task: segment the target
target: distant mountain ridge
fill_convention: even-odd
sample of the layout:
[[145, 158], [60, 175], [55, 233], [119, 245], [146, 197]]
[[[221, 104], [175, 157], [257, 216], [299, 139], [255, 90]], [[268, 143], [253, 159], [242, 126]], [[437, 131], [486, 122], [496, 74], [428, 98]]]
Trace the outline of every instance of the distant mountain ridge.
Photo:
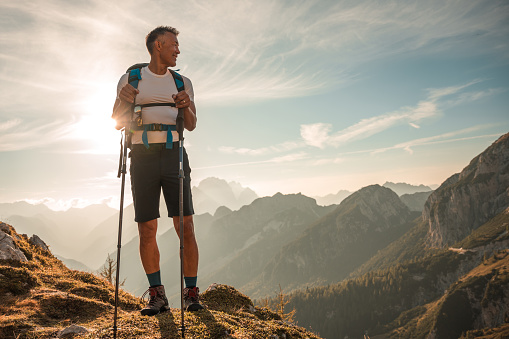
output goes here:
[[334, 194], [329, 194], [325, 196], [316, 196], [312, 197], [317, 201], [317, 204], [324, 206], [334, 205], [338, 205], [339, 204], [346, 198], [353, 193], [347, 190], [341, 190]]
[[382, 186], [389, 188], [393, 191], [400, 196], [404, 195], [405, 194], [411, 194], [421, 192], [429, 192], [433, 189], [429, 187], [421, 184], [417, 186], [405, 183], [401, 183], [385, 182]]
[[267, 264], [262, 273], [246, 290], [249, 294], [259, 298], [267, 295], [281, 284], [285, 291], [289, 291], [306, 286], [323, 285], [339, 281], [347, 277], [349, 273], [381, 249], [399, 237], [410, 228], [411, 220], [418, 215], [412, 212], [405, 206], [394, 192], [378, 185], [373, 185], [364, 188], [352, 194], [331, 212], [316, 221], [297, 239], [283, 247], [279, 253]]
[[[315, 200], [300, 194], [285, 195], [278, 193], [271, 197], [258, 198], [249, 205], [243, 207], [236, 211], [230, 211], [225, 208], [218, 209], [215, 215], [205, 214], [195, 216], [195, 229], [200, 251], [199, 285], [217, 282], [241, 287], [262, 271], [266, 262], [287, 242], [298, 237], [309, 224], [331, 211], [334, 207], [325, 207], [317, 205]], [[178, 292], [178, 277], [171, 272], [178, 272], [179, 259], [178, 254], [178, 239], [173, 229], [169, 229], [157, 238], [160, 245], [162, 275], [166, 285], [170, 286], [167, 290], [170, 295]], [[122, 251], [123, 258], [122, 277], [127, 278], [126, 283], [127, 288], [137, 294], [145, 292], [147, 282], [139, 261], [137, 237], [123, 246]]]
[[[408, 231], [380, 250], [354, 272], [349, 279], [326, 286], [296, 290], [290, 294], [288, 308], [295, 308], [297, 321], [304, 326], [310, 326], [328, 338], [361, 337], [367, 333], [373, 338], [395, 338], [438, 339], [483, 337], [488, 338], [502, 338], [509, 337], [509, 256], [509, 187], [508, 176], [509, 133], [500, 138], [473, 160], [462, 172], [451, 177], [429, 196], [421, 216], [412, 222]], [[276, 298], [268, 302], [277, 303]]]
[[236, 182], [230, 182], [214, 177], [210, 177], [201, 181], [198, 185], [192, 188], [193, 200], [194, 207], [197, 214], [209, 213], [213, 215], [218, 207], [225, 206], [232, 210], [236, 210], [254, 201], [258, 196], [254, 191]]
[[104, 204], [92, 205], [82, 208], [71, 208], [66, 211], [53, 211], [43, 204], [33, 205], [23, 201], [11, 203], [0, 203], [0, 215], [3, 220], [16, 224], [20, 233], [37, 234], [44, 239], [55, 253], [70, 258], [80, 258], [80, 247], [86, 242], [88, 234], [92, 230], [94, 226], [107, 219], [114, 216], [118, 212]]

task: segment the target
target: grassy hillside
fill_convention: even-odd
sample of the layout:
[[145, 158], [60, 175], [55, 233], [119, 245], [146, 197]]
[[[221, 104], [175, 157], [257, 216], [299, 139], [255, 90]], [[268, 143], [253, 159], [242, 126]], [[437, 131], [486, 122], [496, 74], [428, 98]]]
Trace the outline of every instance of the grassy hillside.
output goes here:
[[[28, 261], [0, 260], [0, 338], [13, 339], [55, 338], [71, 325], [83, 327], [84, 332], [73, 338], [112, 338], [114, 288], [109, 282], [92, 274], [69, 269], [50, 252], [32, 244], [25, 235], [19, 235], [11, 226], [1, 223], [1, 238], [11, 237], [15, 247], [25, 255]], [[215, 285], [202, 295], [206, 309], [198, 312], [185, 314], [186, 338], [268, 338], [275, 335], [280, 337], [320, 339], [316, 335], [299, 327], [282, 321], [279, 315], [265, 308], [255, 307], [250, 299], [233, 288], [225, 285]], [[126, 292], [120, 290], [120, 301], [118, 338], [180, 338], [180, 309], [175, 309], [153, 317], [141, 316], [138, 311], [144, 304], [141, 300]]]
[[437, 338], [472, 338], [476, 337], [491, 338], [506, 338], [501, 333], [509, 333], [507, 326], [498, 326], [509, 320], [509, 272], [509, 249], [497, 253], [450, 286], [444, 295], [431, 303], [415, 308], [403, 313], [394, 321], [385, 327], [388, 332], [387, 338], [426, 338], [430, 332], [434, 332]]

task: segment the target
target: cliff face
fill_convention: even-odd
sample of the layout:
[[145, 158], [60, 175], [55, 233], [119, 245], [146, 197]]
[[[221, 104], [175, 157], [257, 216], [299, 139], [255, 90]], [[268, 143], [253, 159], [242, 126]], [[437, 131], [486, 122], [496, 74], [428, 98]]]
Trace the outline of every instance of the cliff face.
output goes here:
[[463, 239], [475, 229], [504, 210], [509, 204], [509, 133], [501, 137], [482, 153], [473, 159], [470, 163], [461, 173], [453, 175], [448, 179], [435, 191], [429, 197], [424, 207], [423, 220], [428, 223], [429, 227], [426, 244], [430, 247], [445, 247]]

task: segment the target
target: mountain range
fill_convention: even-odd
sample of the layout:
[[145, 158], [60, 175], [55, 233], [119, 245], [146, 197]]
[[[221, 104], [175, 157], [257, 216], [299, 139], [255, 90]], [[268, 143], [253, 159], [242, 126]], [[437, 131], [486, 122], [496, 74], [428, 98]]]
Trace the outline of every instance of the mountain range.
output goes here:
[[[23, 201], [11, 203], [0, 203], [0, 220], [16, 225], [16, 229], [21, 233], [32, 234], [38, 234], [67, 265], [74, 268], [88, 267], [92, 270], [97, 270], [104, 262], [109, 254], [115, 252], [117, 245], [118, 221], [118, 210], [111, 208], [104, 204], [91, 205], [84, 208], [72, 208], [66, 211], [53, 211], [43, 204], [34, 205]], [[251, 189], [246, 188], [235, 182], [229, 182], [215, 178], [208, 178], [201, 181], [199, 185], [192, 188], [196, 212], [200, 214], [215, 213], [217, 208], [223, 206], [229, 209], [237, 209], [244, 205], [252, 202], [257, 196]], [[123, 232], [123, 243], [125, 244], [137, 236], [137, 227], [134, 221], [134, 211], [132, 204], [124, 207]], [[173, 227], [168, 218], [164, 218], [165, 212], [164, 200], [161, 198], [161, 233], [165, 230]]]
[[[296, 309], [295, 316], [300, 325], [311, 327], [327, 338], [362, 338], [365, 334], [372, 338], [509, 338], [509, 134], [505, 134], [471, 161], [461, 172], [450, 177], [428, 197], [420, 216], [409, 222], [403, 234], [375, 253], [352, 271], [346, 279], [334, 282], [325, 281], [319, 286], [296, 289], [288, 295], [288, 309]], [[340, 237], [350, 239], [347, 243], [354, 243], [367, 232], [360, 222], [350, 222], [351, 230]], [[310, 250], [299, 256], [312, 260], [311, 252], [317, 253], [317, 245], [329, 248], [326, 254], [335, 253], [321, 240], [307, 246]], [[366, 220], [373, 212], [365, 209], [356, 220]], [[379, 213], [385, 211], [384, 204], [376, 203], [370, 206]], [[330, 267], [330, 271], [340, 271], [349, 266], [343, 263], [340, 267]], [[409, 212], [401, 207], [395, 214], [405, 217]], [[363, 210], [361, 202], [350, 209]], [[347, 208], [348, 198], [337, 209]], [[394, 219], [388, 224], [397, 225], [402, 219]], [[278, 304], [278, 299], [269, 299], [268, 304]], [[329, 230], [333, 230], [334, 219], [329, 220]], [[343, 243], [339, 238], [335, 243], [340, 247]], [[317, 259], [327, 262], [323, 255]], [[384, 221], [383, 215], [375, 219]]]
[[[288, 297], [287, 307], [294, 308], [298, 323], [319, 332], [324, 338], [360, 338], [368, 332], [371, 338], [465, 338], [493, 333], [503, 337], [509, 329], [504, 323], [509, 317], [509, 193], [509, 134], [505, 134], [477, 156], [459, 173], [453, 175], [433, 191], [428, 187], [415, 187], [410, 192], [407, 185], [392, 184], [370, 185], [352, 193], [337, 205], [321, 206], [315, 199], [299, 194], [276, 194], [271, 197], [258, 198], [236, 210], [228, 207], [217, 207], [214, 212], [195, 215], [195, 225], [200, 252], [199, 286], [205, 286], [215, 283], [232, 285], [262, 303], [275, 306], [279, 300], [269, 298], [280, 291]], [[161, 252], [162, 276], [173, 306], [179, 302], [179, 274], [178, 239], [173, 229], [163, 221], [158, 239]], [[140, 295], [148, 286], [139, 261], [135, 224], [128, 224], [127, 239], [122, 248], [121, 277], [126, 279], [126, 288]]]

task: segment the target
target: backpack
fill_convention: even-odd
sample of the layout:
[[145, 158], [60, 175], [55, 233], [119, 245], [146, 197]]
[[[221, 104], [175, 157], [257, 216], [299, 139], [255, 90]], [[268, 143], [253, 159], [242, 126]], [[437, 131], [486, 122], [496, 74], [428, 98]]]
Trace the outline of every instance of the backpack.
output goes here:
[[[149, 148], [147, 135], [147, 131], [168, 131], [167, 134], [166, 149], [173, 149], [173, 137], [171, 131], [175, 130], [179, 131], [179, 135], [182, 139], [182, 135], [184, 127], [184, 110], [180, 107], [176, 121], [176, 125], [156, 124], [143, 124], [141, 112], [143, 107], [156, 106], [168, 106], [175, 107], [175, 103], [151, 103], [143, 105], [138, 105], [132, 104], [130, 111], [118, 114], [113, 113], [112, 118], [122, 120], [120, 116], [128, 115], [129, 117], [130, 125], [124, 129], [125, 136], [125, 140], [121, 139], [120, 146], [120, 155], [118, 173], [117, 177], [120, 178], [125, 168], [123, 161], [125, 161], [125, 150], [124, 146], [131, 149], [131, 141], [132, 131], [137, 130], [143, 130], [142, 139], [144, 143], [145, 147]], [[140, 79], [141, 81], [141, 69], [149, 64], [147, 63], [138, 63], [128, 68], [126, 73], [129, 73], [128, 83], [137, 89]], [[170, 69], [170, 70], [176, 85], [178, 93], [179, 92], [185, 89], [182, 76], [176, 72]], [[134, 120], [132, 118], [136, 116]]]
[[[133, 103], [132, 108], [132, 116], [130, 128], [131, 131], [139, 130], [143, 130], [142, 140], [146, 148], [149, 148], [147, 132], [150, 131], [167, 131], [166, 149], [173, 149], [173, 137], [171, 131], [179, 131], [180, 136], [183, 129], [183, 110], [179, 108], [179, 113], [177, 117], [177, 124], [173, 125], [156, 123], [150, 124], [143, 124], [142, 111], [144, 107], [163, 106], [168, 106], [175, 107], [175, 103], [171, 102], [166, 103], [151, 103], [138, 105]], [[149, 64], [147, 63], [138, 63], [128, 68], [126, 73], [129, 73], [128, 82], [131, 85], [135, 88], [138, 88], [139, 81], [141, 80], [141, 69]], [[173, 70], [169, 69], [173, 77], [178, 92], [185, 90], [184, 83], [182, 76]]]

